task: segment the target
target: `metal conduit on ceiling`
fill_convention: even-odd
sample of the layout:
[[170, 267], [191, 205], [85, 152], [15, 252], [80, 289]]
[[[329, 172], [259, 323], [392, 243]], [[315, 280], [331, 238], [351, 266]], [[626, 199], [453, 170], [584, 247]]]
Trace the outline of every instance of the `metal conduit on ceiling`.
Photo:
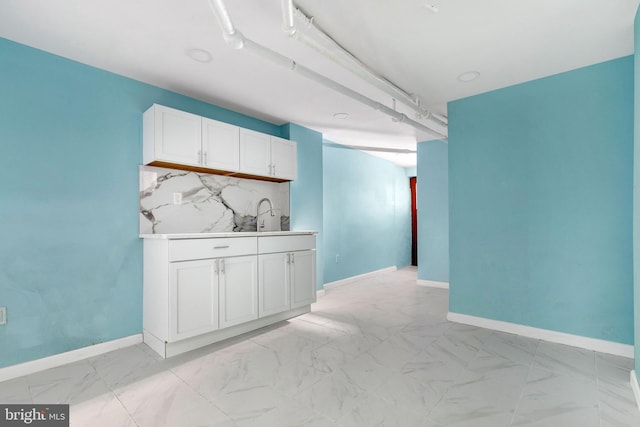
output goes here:
[[[404, 114], [394, 110], [381, 103], [371, 99], [302, 65], [296, 63], [296, 61], [247, 38], [234, 26], [223, 0], [207, 0], [223, 31], [223, 37], [229, 46], [235, 49], [246, 49], [274, 63], [287, 68], [334, 91], [338, 92], [387, 115], [397, 122], [404, 123], [418, 129], [447, 138], [446, 134], [435, 128], [424, 124], [410, 118]], [[288, 18], [285, 23], [290, 22]]]
[[[426, 120], [431, 120], [442, 126], [446, 127], [448, 123], [446, 118], [431, 112], [421, 107], [419, 99], [415, 95], [411, 95], [373, 70], [357, 58], [315, 24], [313, 20], [298, 8], [294, 7], [293, 0], [281, 0], [281, 6], [283, 17], [283, 31], [291, 37], [301, 42], [322, 55], [376, 87], [415, 111], [418, 115]], [[294, 20], [296, 16], [303, 21], [305, 27], [313, 30], [315, 34], [332, 47], [327, 48], [313, 38], [298, 30]]]

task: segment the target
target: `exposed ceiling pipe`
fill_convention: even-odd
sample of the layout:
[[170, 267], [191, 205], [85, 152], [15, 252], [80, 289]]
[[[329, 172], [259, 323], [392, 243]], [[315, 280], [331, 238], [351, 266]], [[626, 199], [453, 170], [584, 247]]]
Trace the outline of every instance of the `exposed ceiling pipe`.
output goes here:
[[406, 154], [416, 154], [417, 152], [416, 150], [406, 149], [387, 148], [379, 147], [375, 147], [355, 145], [347, 145], [348, 147], [364, 151], [381, 152], [391, 153]]
[[439, 131], [431, 128], [408, 117], [404, 114], [396, 111], [349, 88], [326, 77], [305, 66], [298, 64], [292, 59], [259, 44], [249, 39], [245, 39], [245, 47], [261, 56], [270, 60], [324, 86], [351, 98], [389, 116], [398, 122], [407, 124], [415, 128], [431, 133], [446, 137], [446, 135]]
[[[400, 154], [417, 154], [417, 149], [396, 148], [376, 147], [370, 146], [366, 146], [354, 144], [339, 144], [328, 141], [324, 141], [323, 144], [327, 146], [348, 149], [346, 148], [357, 149], [362, 151], [373, 152], [380, 152]], [[446, 142], [447, 141], [441, 141]]]
[[[421, 107], [419, 98], [411, 95], [396, 85], [380, 75], [357, 58], [314, 23], [312, 18], [310, 18], [299, 9], [294, 7], [293, 0], [281, 0], [281, 6], [283, 17], [283, 30], [291, 37], [300, 41], [324, 56], [368, 82], [409, 107], [425, 119], [434, 121], [439, 125], [446, 127], [448, 123], [447, 117], [433, 113]], [[295, 14], [321, 38], [333, 48], [331, 50], [303, 32], [297, 30], [295, 22]], [[336, 51], [343, 55], [336, 55]]]
[[244, 47], [245, 38], [242, 33], [236, 30], [231, 19], [225, 4], [223, 0], [209, 0], [209, 4], [221, 27], [223, 32], [223, 38], [233, 49], [240, 49]]
[[208, 0], [212, 10], [216, 16], [223, 32], [223, 36], [226, 42], [234, 49], [246, 49], [281, 66], [285, 67], [305, 77], [355, 100], [369, 106], [374, 109], [390, 116], [398, 122], [405, 123], [417, 129], [442, 136], [446, 138], [445, 134], [435, 129], [431, 128], [408, 117], [404, 114], [396, 111], [322, 75], [306, 67], [296, 63], [293, 59], [287, 57], [273, 50], [259, 44], [247, 38], [239, 31], [234, 26], [231, 20], [223, 0]]
[[283, 31], [287, 33], [289, 36], [293, 36], [296, 32], [296, 29], [294, 17], [294, 12], [293, 1], [281, 0], [281, 7], [283, 18]]

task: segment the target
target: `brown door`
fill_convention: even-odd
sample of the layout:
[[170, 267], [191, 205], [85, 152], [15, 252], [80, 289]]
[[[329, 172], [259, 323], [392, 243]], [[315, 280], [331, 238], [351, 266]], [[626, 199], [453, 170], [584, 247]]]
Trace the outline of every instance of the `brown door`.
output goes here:
[[417, 249], [417, 209], [416, 188], [417, 182], [416, 177], [411, 177], [410, 180], [411, 202], [412, 233], [412, 251], [411, 262], [413, 266], [418, 266]]

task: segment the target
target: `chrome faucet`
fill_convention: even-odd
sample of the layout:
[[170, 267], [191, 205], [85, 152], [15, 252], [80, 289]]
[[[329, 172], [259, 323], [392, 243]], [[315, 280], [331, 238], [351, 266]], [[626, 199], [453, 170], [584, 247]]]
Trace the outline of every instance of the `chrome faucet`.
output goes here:
[[275, 216], [273, 209], [272, 203], [269, 198], [263, 198], [258, 202], [257, 206], [257, 210], [256, 221], [257, 231], [259, 231], [265, 227], [264, 220], [261, 222], [259, 221], [260, 215], [260, 207], [262, 203], [266, 201], [268, 203], [269, 207], [270, 216]]

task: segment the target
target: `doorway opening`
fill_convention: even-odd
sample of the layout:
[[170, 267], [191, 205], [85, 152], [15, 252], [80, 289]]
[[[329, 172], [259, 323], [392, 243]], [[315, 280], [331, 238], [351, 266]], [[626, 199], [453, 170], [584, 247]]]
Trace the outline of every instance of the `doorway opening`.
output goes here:
[[410, 177], [409, 180], [411, 196], [411, 217], [412, 239], [411, 266], [418, 266], [418, 260], [417, 233], [417, 193], [416, 195], [417, 187], [417, 181], [416, 177]]

